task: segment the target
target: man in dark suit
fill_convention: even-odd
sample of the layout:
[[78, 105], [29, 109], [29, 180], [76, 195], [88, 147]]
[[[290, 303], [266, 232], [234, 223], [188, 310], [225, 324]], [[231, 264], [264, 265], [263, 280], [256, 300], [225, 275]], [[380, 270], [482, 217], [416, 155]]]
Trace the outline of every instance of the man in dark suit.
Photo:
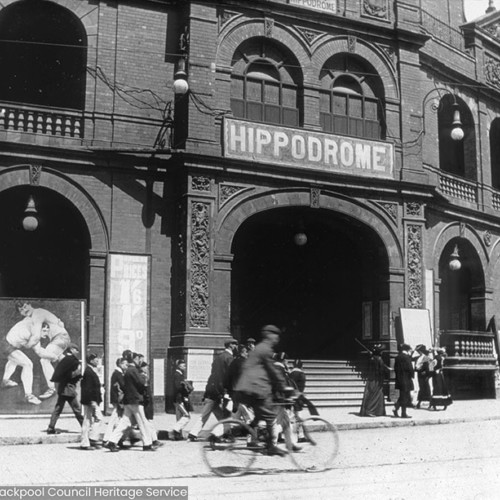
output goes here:
[[80, 362], [76, 356], [79, 351], [78, 345], [72, 343], [66, 348], [64, 356], [55, 368], [51, 381], [58, 383], [57, 391], [58, 397], [56, 404], [51, 416], [49, 425], [47, 430], [47, 434], [56, 434], [60, 432], [54, 428], [59, 417], [62, 412], [66, 402], [70, 405], [75, 416], [82, 426], [83, 418], [81, 411], [81, 406], [77, 396], [77, 389], [76, 385], [82, 376]]
[[81, 403], [83, 407], [83, 413], [84, 419], [82, 425], [82, 430], [80, 448], [83, 450], [92, 450], [100, 447], [99, 439], [91, 441], [89, 437], [95, 423], [102, 422], [102, 414], [99, 406], [102, 402], [101, 383], [97, 372], [96, 372], [99, 362], [98, 356], [94, 353], [87, 354], [87, 365], [84, 372], [81, 383]]
[[194, 424], [188, 435], [189, 441], [196, 441], [198, 434], [205, 424], [212, 413], [219, 420], [223, 419], [225, 415], [224, 408], [224, 400], [226, 395], [228, 401], [228, 395], [230, 391], [228, 378], [229, 368], [234, 359], [234, 355], [238, 347], [238, 343], [233, 337], [224, 343], [225, 348], [224, 351], [216, 356], [212, 364], [211, 373], [207, 382], [204, 398], [204, 404], [200, 418]]
[[157, 448], [153, 444], [153, 440], [147, 420], [144, 411], [144, 394], [147, 383], [146, 379], [141, 373], [139, 369], [141, 362], [142, 354], [134, 353], [129, 355], [127, 372], [126, 370], [124, 377], [124, 395], [123, 399], [124, 407], [124, 412], [122, 418], [113, 432], [108, 442], [103, 446], [114, 452], [119, 451], [118, 444], [131, 427], [134, 419], [138, 425], [142, 440], [143, 446], [143, 451], [155, 451]]
[[412, 406], [411, 392], [414, 388], [413, 377], [414, 379], [414, 370], [411, 357], [412, 348], [407, 344], [402, 344], [398, 355], [396, 356], [394, 368], [395, 372], [395, 388], [399, 390], [399, 397], [394, 407], [393, 411], [394, 417], [399, 417], [398, 411], [401, 407], [401, 418], [412, 418], [407, 413], [407, 408]]

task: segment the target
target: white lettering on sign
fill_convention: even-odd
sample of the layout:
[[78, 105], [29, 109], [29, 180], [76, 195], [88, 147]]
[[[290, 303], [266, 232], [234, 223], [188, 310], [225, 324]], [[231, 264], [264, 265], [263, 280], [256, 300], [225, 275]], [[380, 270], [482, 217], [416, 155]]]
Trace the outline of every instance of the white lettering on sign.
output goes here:
[[265, 124], [259, 124], [227, 118], [224, 122], [224, 156], [230, 158], [239, 158], [262, 163], [281, 164], [301, 168], [311, 168], [363, 176], [385, 178], [393, 178], [393, 146], [389, 143], [352, 137], [348, 137], [305, 130], [281, 127]]
[[325, 12], [336, 13], [337, 10], [336, 5], [336, 0], [290, 0], [287, 2], [291, 5], [295, 5], [311, 9], [323, 11]]

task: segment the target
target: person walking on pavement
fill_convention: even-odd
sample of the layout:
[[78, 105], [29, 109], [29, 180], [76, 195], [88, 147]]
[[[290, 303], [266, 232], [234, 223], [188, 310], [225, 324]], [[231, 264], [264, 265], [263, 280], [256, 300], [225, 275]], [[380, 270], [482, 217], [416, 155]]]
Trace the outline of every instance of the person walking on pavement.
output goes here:
[[[275, 346], [279, 343], [281, 331], [276, 325], [267, 325], [261, 328], [262, 340], [250, 354], [243, 367], [243, 371], [235, 389], [239, 395], [240, 401], [254, 409], [255, 417], [250, 426], [255, 427], [262, 420], [266, 423], [267, 433], [267, 451], [269, 455], [285, 456], [286, 452], [277, 446], [278, 435], [277, 428], [277, 413], [273, 398], [282, 399], [286, 389], [284, 379], [274, 366], [273, 354]], [[291, 451], [300, 451], [299, 447], [294, 445]]]
[[407, 413], [407, 408], [412, 406], [411, 392], [414, 388], [413, 378], [414, 376], [414, 370], [411, 357], [411, 346], [407, 344], [401, 344], [399, 352], [395, 359], [395, 363], [394, 367], [395, 373], [395, 388], [399, 390], [399, 397], [394, 406], [393, 413], [395, 417], [399, 417], [398, 411], [401, 407], [401, 418], [411, 418]]
[[232, 414], [233, 412], [233, 418], [240, 419], [248, 424], [253, 420], [254, 416], [252, 410], [239, 401], [238, 395], [235, 391], [236, 384], [241, 376], [244, 364], [249, 355], [249, 351], [247, 345], [241, 344], [238, 348], [238, 354], [229, 367], [228, 374], [228, 381], [229, 393], [233, 403]]
[[144, 412], [144, 393], [146, 385], [146, 380], [139, 370], [141, 355], [137, 353], [133, 353], [128, 360], [128, 367], [124, 377], [124, 396], [123, 400], [124, 406], [124, 413], [118, 425], [113, 431], [109, 440], [103, 446], [114, 452], [119, 451], [118, 444], [126, 433], [132, 426], [131, 419], [135, 419], [139, 428], [143, 444], [143, 451], [156, 451], [156, 447], [152, 445], [152, 439]]
[[110, 384], [110, 402], [113, 406], [113, 410], [107, 425], [103, 440], [105, 442], [109, 441], [113, 431], [116, 427], [123, 414], [124, 378], [124, 374], [128, 366], [127, 360], [122, 357], [116, 360], [116, 367], [111, 377]]
[[419, 344], [421, 345], [416, 346], [415, 350], [418, 355], [415, 361], [415, 369], [417, 373], [417, 377], [419, 389], [418, 391], [416, 408], [420, 409], [422, 400], [430, 402], [431, 398], [430, 380], [432, 376], [431, 367], [431, 359], [430, 354], [425, 345]]
[[[102, 402], [101, 383], [98, 374], [96, 370], [99, 363], [99, 359], [96, 353], [89, 353], [86, 358], [87, 364], [81, 382], [81, 402], [83, 409], [83, 418], [80, 449], [85, 450], [93, 450], [100, 447], [100, 433], [94, 429], [95, 424], [101, 424], [103, 420], [101, 411], [99, 406]], [[98, 438], [91, 441], [90, 435], [92, 433]]]
[[144, 378], [145, 382], [145, 387], [143, 395], [143, 400], [144, 412], [146, 419], [146, 423], [148, 427], [152, 441], [152, 445], [155, 447], [163, 446], [163, 442], [159, 441], [157, 431], [153, 420], [154, 418], [154, 401], [150, 383], [150, 375], [148, 367], [148, 363], [145, 361], [141, 361], [140, 366], [140, 372]]
[[359, 416], [372, 417], [385, 416], [386, 414], [383, 388], [386, 374], [391, 369], [383, 363], [382, 354], [382, 345], [375, 345], [370, 352], [370, 357], [368, 361], [368, 366], [365, 386], [362, 403]]
[[229, 397], [228, 378], [228, 369], [234, 358], [238, 343], [234, 338], [232, 338], [224, 342], [225, 350], [216, 356], [212, 364], [211, 371], [206, 387], [204, 395], [204, 404], [201, 415], [193, 426], [188, 435], [189, 441], [197, 441], [199, 433], [212, 413], [219, 421], [225, 417], [224, 404]]
[[47, 434], [56, 434], [60, 432], [55, 429], [56, 423], [67, 401], [72, 409], [75, 416], [82, 426], [83, 418], [77, 392], [77, 384], [82, 377], [81, 372], [81, 364], [77, 356], [79, 349], [76, 344], [70, 343], [65, 351], [65, 355], [57, 365], [51, 380], [58, 384], [57, 391], [58, 397], [54, 409], [52, 413], [47, 431]]
[[304, 393], [306, 384], [306, 375], [303, 369], [303, 362], [299, 359], [295, 359], [293, 363], [293, 367], [290, 372], [289, 376], [291, 380], [295, 385], [299, 394], [296, 402], [295, 407], [297, 411], [301, 411], [303, 409], [304, 405], [307, 406], [310, 415], [319, 415], [318, 411], [314, 404], [306, 397]]
[[176, 441], [183, 440], [184, 438], [182, 431], [191, 419], [190, 412], [192, 411], [192, 407], [189, 396], [193, 390], [192, 384], [186, 380], [185, 374], [186, 368], [186, 363], [184, 359], [179, 359], [176, 363], [176, 369], [174, 373], [174, 401], [176, 416], [176, 422], [173, 427], [172, 434], [172, 439]]

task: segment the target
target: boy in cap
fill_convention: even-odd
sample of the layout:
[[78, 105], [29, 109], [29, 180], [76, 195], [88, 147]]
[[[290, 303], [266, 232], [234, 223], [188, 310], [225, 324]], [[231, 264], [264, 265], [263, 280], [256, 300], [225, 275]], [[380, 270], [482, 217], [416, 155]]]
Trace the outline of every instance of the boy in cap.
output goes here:
[[207, 382], [204, 398], [204, 404], [200, 418], [195, 423], [188, 435], [189, 441], [197, 441], [198, 434], [205, 424], [212, 413], [219, 420], [224, 419], [224, 400], [227, 399], [230, 391], [228, 377], [229, 367], [233, 360], [238, 347], [237, 339], [231, 338], [224, 342], [225, 350], [216, 356], [212, 364], [211, 373]]
[[82, 426], [83, 418], [81, 411], [81, 406], [77, 396], [77, 383], [82, 378], [81, 371], [81, 365], [77, 355], [79, 351], [79, 346], [71, 342], [66, 349], [64, 357], [59, 362], [55, 369], [51, 381], [58, 383], [57, 393], [58, 397], [55, 407], [52, 413], [47, 431], [47, 434], [55, 434], [59, 432], [55, 430], [55, 425], [59, 417], [62, 412], [66, 402], [70, 405], [75, 416]]
[[102, 414], [99, 406], [102, 401], [101, 384], [97, 370], [99, 359], [96, 353], [89, 353], [86, 360], [87, 364], [81, 382], [81, 403], [83, 407], [83, 419], [80, 449], [85, 450], [92, 450], [100, 447], [99, 440], [99, 436], [96, 430], [97, 439], [90, 441], [90, 435], [95, 423], [102, 422]]

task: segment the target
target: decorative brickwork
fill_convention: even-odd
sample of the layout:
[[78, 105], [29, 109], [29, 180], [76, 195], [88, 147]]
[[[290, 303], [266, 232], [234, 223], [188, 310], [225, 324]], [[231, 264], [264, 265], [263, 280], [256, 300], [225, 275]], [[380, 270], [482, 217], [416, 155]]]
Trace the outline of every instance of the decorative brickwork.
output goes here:
[[417, 202], [411, 202], [406, 204], [406, 212], [405, 212], [407, 216], [416, 217], [421, 217], [422, 215], [422, 204]]
[[356, 42], [357, 40], [355, 36], [348, 36], [348, 52], [351, 53], [355, 53], [356, 51]]
[[30, 165], [30, 185], [34, 186], [38, 186], [40, 184], [40, 180], [42, 171], [42, 166], [40, 165]]
[[363, 0], [362, 9], [362, 13], [371, 17], [381, 18], [384, 19], [388, 19], [388, 4], [387, 0]]
[[210, 178], [203, 176], [197, 176], [192, 178], [191, 183], [191, 187], [193, 191], [209, 192], [211, 191], [211, 187]]
[[268, 37], [272, 37], [273, 33], [274, 24], [274, 20], [269, 18], [265, 18], [265, 36]]
[[219, 190], [219, 207], [223, 206], [232, 196], [241, 191], [246, 187], [237, 185], [229, 184], [221, 184]]
[[319, 36], [323, 35], [323, 33], [309, 29], [300, 27], [296, 27], [296, 28], [303, 36], [307, 41], [310, 46]]
[[397, 221], [398, 213], [398, 205], [397, 203], [389, 202], [378, 202], [377, 204], [383, 208], [386, 213], [390, 216], [392, 220], [396, 222]]
[[411, 308], [421, 308], [423, 305], [423, 282], [422, 259], [422, 227], [419, 225], [407, 225], [407, 285], [408, 289], [407, 296], [407, 305]]
[[191, 206], [191, 237], [190, 260], [190, 290], [189, 313], [190, 326], [197, 328], [207, 328], [209, 325], [209, 280], [210, 246], [209, 224], [210, 216], [210, 204], [197, 201], [192, 201]]
[[311, 188], [311, 205], [310, 203], [311, 208], [319, 208], [320, 206], [320, 198], [321, 192], [319, 188]]

